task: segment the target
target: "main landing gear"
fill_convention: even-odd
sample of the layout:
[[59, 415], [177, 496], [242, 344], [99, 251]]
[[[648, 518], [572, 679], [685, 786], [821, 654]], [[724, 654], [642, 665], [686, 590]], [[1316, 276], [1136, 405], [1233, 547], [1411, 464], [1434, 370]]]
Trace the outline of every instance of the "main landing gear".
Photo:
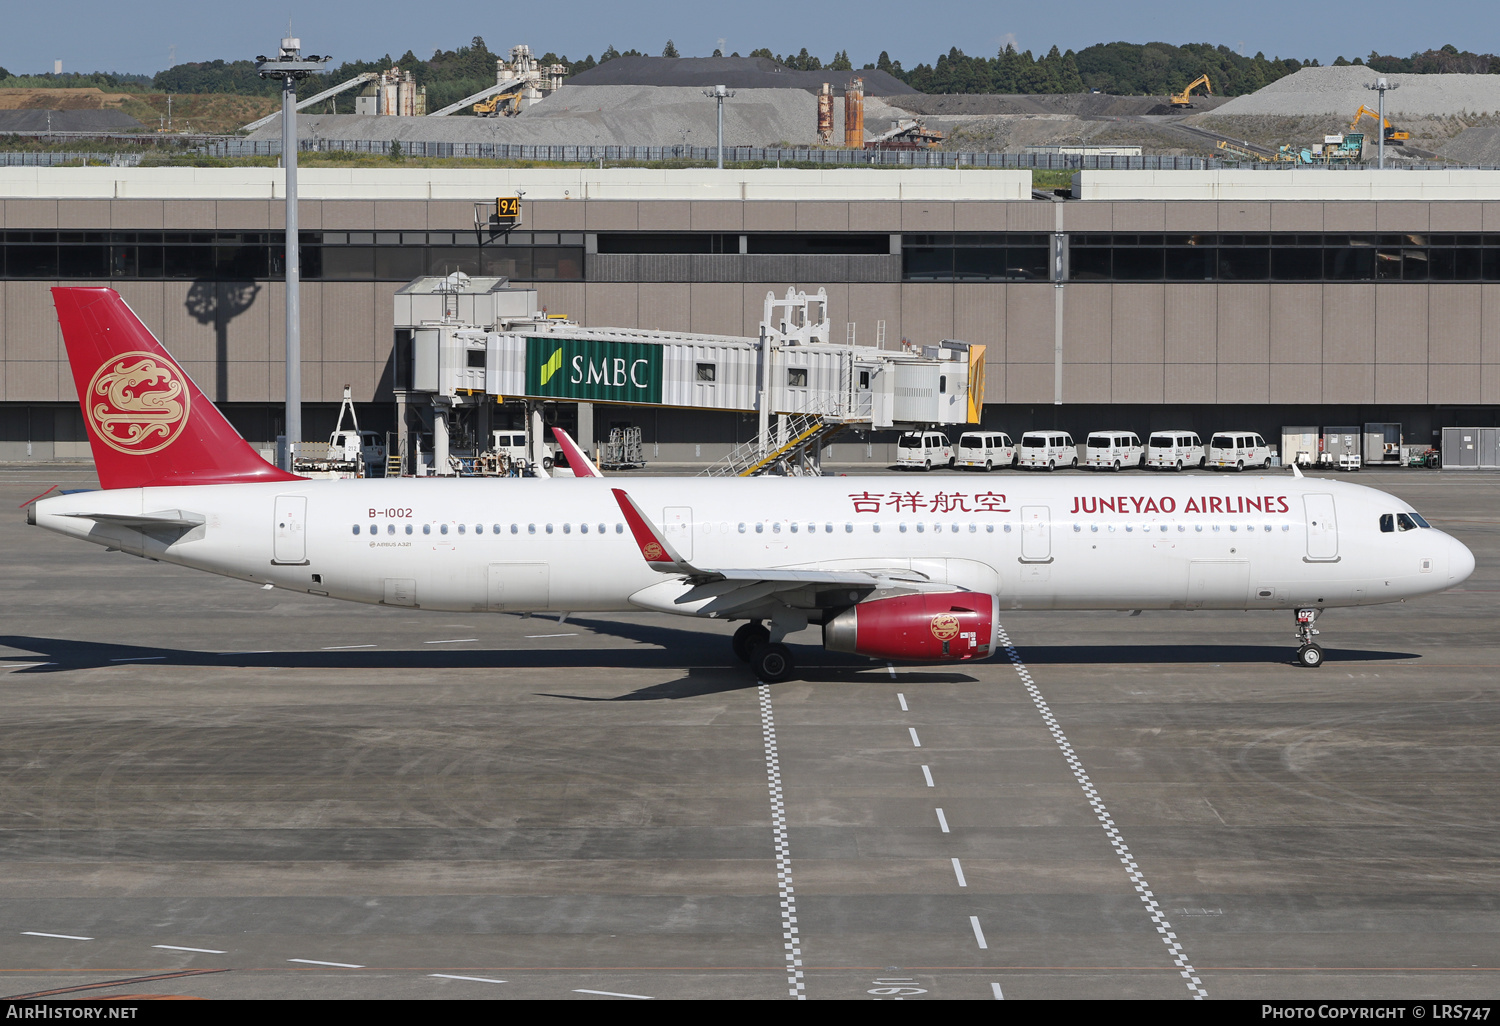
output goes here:
[[1323, 650], [1312, 639], [1321, 633], [1313, 626], [1321, 610], [1313, 608], [1304, 608], [1296, 610], [1297, 636], [1301, 644], [1298, 650], [1295, 661], [1297, 665], [1312, 668], [1322, 666], [1324, 659]]
[[783, 644], [771, 641], [770, 631], [757, 620], [751, 620], [737, 629], [732, 640], [733, 651], [738, 658], [749, 663], [758, 680], [767, 683], [778, 683], [790, 678], [794, 670], [794, 662], [790, 650]]

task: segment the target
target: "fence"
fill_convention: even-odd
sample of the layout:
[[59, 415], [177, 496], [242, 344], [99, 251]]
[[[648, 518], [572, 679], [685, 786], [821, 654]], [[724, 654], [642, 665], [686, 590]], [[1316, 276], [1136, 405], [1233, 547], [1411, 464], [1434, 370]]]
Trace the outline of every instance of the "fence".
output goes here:
[[[861, 150], [732, 146], [724, 149], [726, 163], [805, 164], [834, 167], [913, 167], [1066, 170], [1208, 170], [1226, 168], [1282, 170], [1305, 165], [1179, 156], [1112, 156], [1045, 153], [968, 152], [929, 150]], [[716, 161], [716, 147], [673, 146], [557, 145], [400, 141], [400, 153], [407, 157], [530, 161], [571, 164], [684, 162], [705, 163]], [[145, 152], [37, 152], [0, 150], [0, 166], [53, 166], [82, 163], [115, 166], [138, 166]], [[223, 158], [280, 156], [280, 140], [252, 140], [230, 137], [200, 137], [167, 149], [167, 153]], [[298, 152], [344, 152], [385, 155], [391, 152], [394, 141], [363, 139], [303, 139]], [[1489, 165], [1465, 165], [1432, 162], [1396, 164], [1393, 169], [1415, 170], [1497, 169]], [[1365, 170], [1374, 164], [1331, 165], [1335, 170]]]

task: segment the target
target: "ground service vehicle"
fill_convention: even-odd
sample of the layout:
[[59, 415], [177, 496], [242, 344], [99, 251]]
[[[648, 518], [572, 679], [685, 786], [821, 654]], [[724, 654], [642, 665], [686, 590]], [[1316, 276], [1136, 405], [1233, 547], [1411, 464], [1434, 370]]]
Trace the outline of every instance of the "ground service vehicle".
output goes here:
[[1057, 466], [1076, 467], [1078, 462], [1076, 446], [1069, 433], [1058, 431], [1031, 431], [1024, 434], [1021, 440], [1017, 466], [1026, 468], [1054, 470]]
[[1217, 432], [1211, 437], [1205, 465], [1212, 468], [1243, 470], [1247, 468], [1263, 469], [1270, 465], [1270, 452], [1268, 444], [1261, 436], [1252, 432], [1233, 431], [1229, 432]]
[[1007, 467], [1015, 464], [1017, 457], [1017, 448], [1008, 435], [1002, 432], [977, 431], [963, 433], [959, 440], [955, 465], [963, 467], [981, 467], [987, 471], [997, 466]]
[[[954, 662], [988, 657], [1001, 645], [1001, 609], [1280, 609], [1294, 612], [1303, 666], [1322, 664], [1314, 623], [1323, 609], [1399, 601], [1445, 590], [1471, 575], [1474, 555], [1399, 498], [1359, 485], [1279, 473], [1225, 481], [1199, 477], [1111, 479], [1077, 477], [991, 481], [951, 478], [915, 484], [884, 478], [601, 478], [305, 479], [267, 464], [237, 433], [112, 289], [62, 286], [52, 290], [102, 489], [47, 496], [26, 505], [28, 523], [105, 548], [270, 587], [370, 604], [461, 612], [656, 612], [744, 622], [732, 646], [762, 682], [784, 681], [795, 672], [786, 636], [819, 625], [827, 649], [884, 660]], [[1407, 529], [1385, 530], [1386, 516]]]
[[935, 465], [952, 466], [955, 460], [955, 451], [944, 433], [933, 431], [907, 433], [900, 436], [897, 447], [897, 465], [905, 468], [929, 470]]
[[1148, 438], [1145, 464], [1148, 468], [1181, 470], [1187, 467], [1202, 467], [1206, 460], [1206, 452], [1199, 436], [1194, 432], [1183, 430], [1154, 431]]
[[1132, 432], [1120, 431], [1091, 432], [1086, 438], [1084, 466], [1093, 469], [1111, 469], [1117, 471], [1125, 467], [1140, 467], [1145, 459], [1145, 451], [1137, 435]]

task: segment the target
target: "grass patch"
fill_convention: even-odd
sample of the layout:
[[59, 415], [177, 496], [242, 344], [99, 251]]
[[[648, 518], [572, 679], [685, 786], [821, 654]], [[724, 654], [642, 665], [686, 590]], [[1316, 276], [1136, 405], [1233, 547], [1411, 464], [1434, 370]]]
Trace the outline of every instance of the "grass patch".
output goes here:
[[1072, 169], [1032, 169], [1032, 189], [1046, 191], [1071, 188], [1072, 178], [1076, 171]]

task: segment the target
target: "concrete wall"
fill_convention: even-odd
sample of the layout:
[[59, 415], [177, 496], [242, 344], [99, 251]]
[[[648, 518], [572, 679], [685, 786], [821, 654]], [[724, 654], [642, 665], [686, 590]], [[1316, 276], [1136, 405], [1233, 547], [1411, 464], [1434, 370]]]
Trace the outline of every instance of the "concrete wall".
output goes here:
[[[1064, 291], [1062, 395], [1065, 403], [1154, 404], [1500, 404], [1500, 284], [1414, 283], [1126, 283], [1075, 282]], [[1066, 231], [1500, 231], [1500, 178], [1451, 178], [1456, 172], [1389, 172], [1404, 181], [1445, 176], [1496, 200], [1146, 199], [1070, 202], [941, 197], [938, 186], [891, 171], [873, 199], [527, 199], [526, 227], [544, 231], [644, 230], [937, 232], [958, 230], [1051, 231], [1060, 205]], [[587, 324], [755, 336], [766, 291], [828, 287], [836, 340], [854, 323], [860, 343], [872, 344], [883, 320], [888, 345], [958, 338], [987, 345], [990, 403], [1051, 403], [1054, 395], [1054, 287], [1049, 283], [919, 283], [821, 280], [536, 282], [542, 305]], [[118, 169], [0, 169], [0, 228], [268, 230], [281, 223], [284, 211], [259, 171], [230, 188], [192, 168], [137, 181]], [[283, 397], [283, 287], [276, 282], [127, 281], [117, 287], [211, 397], [228, 402], [277, 402]], [[310, 282], [302, 291], [303, 387], [308, 402], [336, 402], [346, 382], [360, 401], [375, 400], [390, 358], [393, 282]], [[333, 177], [318, 187], [328, 196], [345, 180], [356, 198], [309, 199], [300, 205], [307, 230], [456, 230], [472, 224], [471, 200], [413, 197], [414, 192], [500, 187], [486, 178], [434, 184], [431, 171], [403, 172], [387, 182]], [[45, 281], [0, 282], [0, 400], [9, 405], [68, 401], [75, 395]], [[683, 187], [683, 179], [631, 182], [606, 177], [592, 184], [638, 195]], [[961, 196], [1005, 191], [949, 171]], [[201, 196], [204, 191], [246, 191], [266, 185], [261, 198]], [[181, 199], [139, 198], [132, 194], [171, 187]], [[1353, 172], [1326, 172], [1346, 191], [1359, 180]], [[98, 198], [104, 182], [124, 188], [125, 199]], [[807, 189], [832, 191], [836, 179], [806, 179]], [[1279, 172], [1245, 172], [1262, 184], [1278, 181]], [[33, 193], [75, 191], [75, 196], [17, 195], [29, 181]], [[756, 187], [782, 187], [786, 181], [768, 177]], [[63, 171], [101, 172], [85, 181]]]

